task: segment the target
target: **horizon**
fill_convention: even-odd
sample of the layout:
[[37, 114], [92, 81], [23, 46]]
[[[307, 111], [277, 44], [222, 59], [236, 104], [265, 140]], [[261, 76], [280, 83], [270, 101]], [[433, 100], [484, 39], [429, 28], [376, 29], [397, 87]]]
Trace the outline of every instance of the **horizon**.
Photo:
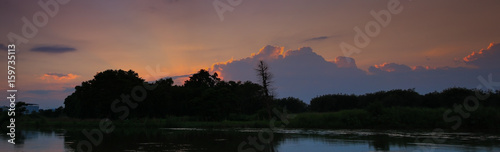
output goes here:
[[[79, 1], [57, 2], [56, 7], [34, 1], [0, 1], [0, 20], [5, 21], [0, 27], [0, 52], [7, 55], [7, 45], [16, 44], [18, 101], [37, 104], [43, 109], [53, 109], [63, 105], [64, 99], [74, 91], [74, 87], [92, 78], [96, 73], [109, 69], [133, 70], [148, 82], [172, 76], [176, 85], [181, 85], [192, 74], [202, 69], [217, 73], [225, 81], [257, 81], [255, 69], [259, 60], [264, 60], [269, 64], [278, 98], [297, 97], [308, 103], [313, 97], [328, 94], [363, 94], [396, 89], [414, 89], [420, 94], [456, 87], [498, 90], [500, 81], [500, 32], [500, 21], [492, 19], [490, 15], [498, 14], [499, 1], [472, 2], [468, 1], [414, 1], [410, 0], [366, 1], [251, 1], [222, 5], [216, 1], [175, 1], [171, 0], [139, 2], [133, 1]], [[1, 90], [7, 90], [7, 81], [2, 81]], [[3, 66], [2, 73], [7, 76], [7, 67]], [[9, 103], [3, 98], [0, 107]], [[3, 57], [1, 61], [6, 64], [7, 59]], [[8, 95], [2, 91], [3, 97]]]

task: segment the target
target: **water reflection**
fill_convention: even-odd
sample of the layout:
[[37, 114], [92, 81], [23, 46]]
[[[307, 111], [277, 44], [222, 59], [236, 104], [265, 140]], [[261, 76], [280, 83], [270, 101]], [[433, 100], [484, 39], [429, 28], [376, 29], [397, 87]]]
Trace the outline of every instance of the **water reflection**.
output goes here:
[[387, 135], [382, 135], [378, 134], [380, 135], [375, 135], [374, 139], [372, 141], [369, 145], [373, 147], [374, 147], [375, 150], [380, 151], [388, 151], [390, 150], [389, 141], [389, 136]]
[[[260, 129], [216, 129], [212, 130], [198, 129], [168, 128], [170, 129], [116, 129], [110, 134], [104, 134], [100, 143], [96, 146], [92, 145], [92, 151], [185, 151], [219, 152], [220, 151], [238, 151], [238, 146], [243, 142], [247, 142], [241, 151], [263, 151], [270, 152], [277, 151], [281, 152], [308, 151], [431, 151], [439, 152], [456, 151], [500, 151], [500, 137], [493, 135], [484, 134], [458, 133], [448, 133], [443, 135], [443, 139], [447, 139], [445, 144], [437, 144], [416, 142], [415, 138], [422, 138], [432, 135], [424, 132], [403, 132], [393, 131], [385, 132], [360, 130], [277, 130], [272, 136], [272, 142], [267, 144], [262, 142], [259, 138]], [[16, 137], [16, 145], [12, 145], [6, 142], [8, 138], [4, 135], [1, 136], [4, 142], [0, 142], [0, 151], [77, 151], [79, 142], [83, 140], [90, 140], [79, 130], [31, 130], [29, 131], [20, 131]], [[265, 135], [265, 138], [270, 137]]]
[[62, 136], [65, 132], [61, 130], [23, 130], [16, 132], [15, 141], [15, 145], [8, 143], [7, 140], [11, 138], [7, 136], [1, 136], [2, 142], [0, 142], [0, 151], [63, 151], [68, 148], [64, 144], [64, 139]]

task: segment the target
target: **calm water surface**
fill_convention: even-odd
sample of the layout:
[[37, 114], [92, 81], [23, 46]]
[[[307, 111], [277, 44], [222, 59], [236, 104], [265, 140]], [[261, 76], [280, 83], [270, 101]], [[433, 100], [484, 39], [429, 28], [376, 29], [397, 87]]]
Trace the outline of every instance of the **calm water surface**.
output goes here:
[[[125, 130], [115, 129], [111, 134], [103, 134], [101, 140], [91, 140], [79, 130], [39, 130], [21, 131], [16, 137], [16, 145], [7, 144], [7, 137], [3, 135], [0, 144], [0, 151], [23, 151], [30, 152], [45, 151], [49, 152], [70, 151], [78, 151], [80, 142], [80, 148], [85, 151], [87, 150], [83, 143], [91, 144], [92, 151], [110, 152], [115, 151], [164, 151], [187, 152], [228, 152], [241, 150], [250, 152], [255, 151], [296, 152], [315, 151], [319, 152], [328, 151], [357, 151], [361, 152], [376, 151], [395, 151], [422, 152], [426, 151], [439, 152], [446, 152], [457, 151], [461, 152], [490, 151], [500, 151], [500, 136], [491, 134], [471, 133], [436, 133], [412, 131], [382, 131], [360, 130], [308, 130], [292, 129], [276, 130], [272, 133], [261, 129], [218, 129], [212, 130], [180, 128], [164, 128], [160, 129], [129, 129]], [[93, 133], [91, 138], [100, 139], [99, 135]], [[97, 147], [91, 142], [98, 142]]]

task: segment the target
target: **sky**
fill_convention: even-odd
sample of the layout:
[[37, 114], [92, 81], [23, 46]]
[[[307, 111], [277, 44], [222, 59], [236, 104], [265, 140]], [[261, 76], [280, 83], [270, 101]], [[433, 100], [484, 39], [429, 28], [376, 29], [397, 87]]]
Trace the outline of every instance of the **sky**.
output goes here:
[[[0, 63], [7, 63], [7, 45], [16, 43], [16, 80], [18, 101], [40, 104], [40, 108], [55, 108], [63, 105], [64, 99], [74, 91], [74, 87], [92, 78], [98, 72], [108, 69], [132, 69], [148, 82], [167, 77], [174, 77], [179, 86], [189, 75], [203, 69], [218, 73], [225, 80], [258, 81], [254, 70], [259, 60], [267, 61], [274, 76], [274, 87], [277, 97], [297, 97], [308, 103], [310, 99], [319, 95], [340, 93], [351, 94], [361, 94], [384, 90], [413, 88], [421, 94], [456, 87], [498, 89], [500, 80], [500, 21], [498, 17], [500, 1], [492, 0], [479, 1], [461, 0], [428, 1], [416, 0], [387, 0], [375, 1], [353, 0], [154, 0], [147, 1], [127, 0], [46, 0], [32, 1], [0, 0]], [[0, 90], [8, 90], [7, 81], [1, 81]], [[7, 75], [7, 66], [1, 66], [2, 75]], [[6, 91], [0, 91], [1, 96], [7, 96]], [[9, 103], [3, 98], [0, 105]]]

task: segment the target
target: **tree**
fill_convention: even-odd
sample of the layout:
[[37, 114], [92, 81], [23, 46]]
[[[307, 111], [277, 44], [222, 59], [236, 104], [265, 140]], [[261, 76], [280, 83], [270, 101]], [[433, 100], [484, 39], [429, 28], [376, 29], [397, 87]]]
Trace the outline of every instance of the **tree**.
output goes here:
[[270, 102], [272, 102], [273, 97], [270, 89], [271, 85], [272, 74], [269, 71], [269, 67], [262, 59], [261, 61], [260, 59], [259, 64], [255, 70], [257, 71], [257, 74], [259, 78], [260, 82], [262, 86], [262, 91], [264, 95], [264, 101], [266, 105], [269, 117], [269, 119], [271, 119], [271, 115]]
[[215, 73], [212, 75], [207, 71], [203, 69], [202, 69], [197, 73], [192, 75], [189, 80], [186, 80], [184, 84], [185, 87], [198, 87], [207, 88], [214, 87], [217, 83], [221, 81], [220, 77], [219, 79], [217, 73]]
[[256, 70], [260, 79], [259, 79], [261, 84], [263, 88], [263, 92], [266, 97], [271, 97], [271, 90], [270, 90], [272, 75], [269, 71], [269, 67], [262, 59], [261, 61], [260, 59], [259, 64]]
[[[162, 79], [155, 81], [156, 89], [147, 91], [147, 96], [143, 101], [139, 102], [134, 101], [130, 96], [132, 88], [139, 85], [143, 85], [144, 81], [134, 71], [113, 70], [109, 70], [98, 73], [92, 80], [85, 81], [80, 85], [75, 87], [75, 91], [65, 99], [65, 109], [61, 108], [67, 116], [79, 118], [107, 118], [114, 119], [123, 114], [124, 111], [113, 111], [111, 105], [117, 100], [126, 102], [120, 102], [112, 106], [119, 107], [129, 106], [128, 103], [133, 102], [137, 103], [136, 107], [129, 109], [129, 118], [141, 118], [145, 117], [160, 118], [171, 115], [178, 116], [192, 116], [196, 119], [209, 121], [226, 120], [232, 117], [245, 114], [249, 115], [257, 113], [265, 109], [265, 105], [272, 102], [272, 97], [269, 92], [266, 99], [263, 90], [261, 85], [247, 81], [245, 83], [232, 81], [226, 82], [219, 78], [217, 73], [210, 74], [208, 71], [202, 69], [197, 73], [193, 74], [182, 86], [174, 85], [174, 81], [170, 78]], [[53, 111], [42, 111], [48, 115], [52, 115]], [[262, 102], [264, 98], [266, 102]]]
[[107, 70], [96, 74], [92, 80], [82, 82], [81, 86], [76, 86], [74, 92], [66, 98], [64, 103], [66, 107], [64, 111], [69, 117], [88, 118], [101, 118], [108, 117], [115, 118], [119, 113], [112, 112], [111, 103], [117, 99], [121, 99], [121, 95], [129, 95], [133, 87], [144, 84], [144, 80], [138, 76], [138, 74], [131, 70], [127, 71], [119, 69], [121, 70]]
[[358, 97], [354, 95], [340, 94], [327, 94], [329, 95], [324, 95], [313, 98], [310, 102], [310, 109], [311, 111], [320, 112], [329, 112], [343, 110], [348, 109], [352, 109], [358, 107], [359, 101]]
[[301, 100], [297, 98], [291, 97], [287, 97], [289, 98], [285, 98], [277, 99], [276, 102], [277, 106], [281, 107], [282, 108], [286, 108], [286, 110], [292, 113], [298, 113], [305, 112], [307, 109], [307, 104], [305, 103]]
[[146, 100], [141, 103], [141, 105], [131, 112], [133, 116], [144, 117], [158, 117], [156, 118], [167, 116], [165, 115], [171, 114], [177, 108], [174, 104], [172, 97], [173, 97], [173, 86], [174, 82], [172, 78], [164, 78], [154, 82], [154, 85], [158, 85], [155, 89], [148, 92], [148, 96]]

